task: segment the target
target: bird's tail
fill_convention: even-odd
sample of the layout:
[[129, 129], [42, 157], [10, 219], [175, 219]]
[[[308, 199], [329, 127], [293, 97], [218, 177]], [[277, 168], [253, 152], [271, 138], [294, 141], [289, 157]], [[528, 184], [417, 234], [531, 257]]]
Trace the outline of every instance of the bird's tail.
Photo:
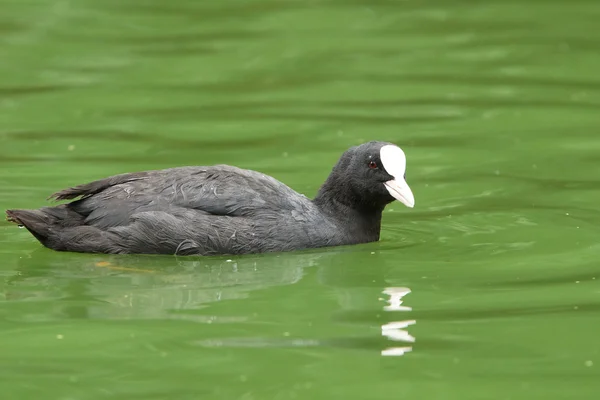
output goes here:
[[39, 241], [43, 244], [46, 243], [51, 233], [51, 227], [53, 222], [49, 216], [41, 210], [26, 210], [23, 209], [19, 210], [6, 210], [7, 221], [12, 222], [24, 227]]
[[7, 221], [12, 222], [24, 227], [39, 241], [44, 245], [48, 247], [48, 242], [55, 236], [56, 232], [68, 227], [76, 226], [82, 224], [83, 220], [82, 216], [69, 209], [63, 205], [55, 207], [45, 207], [38, 209], [15, 209], [6, 211], [6, 217]]

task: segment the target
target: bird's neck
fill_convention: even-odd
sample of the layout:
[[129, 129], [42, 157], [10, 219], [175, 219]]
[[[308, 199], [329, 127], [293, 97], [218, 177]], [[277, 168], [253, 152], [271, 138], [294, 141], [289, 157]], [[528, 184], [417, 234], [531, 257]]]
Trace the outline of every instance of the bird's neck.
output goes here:
[[378, 240], [380, 233], [382, 213], [385, 206], [376, 206], [364, 203], [360, 193], [355, 193], [349, 185], [345, 184], [337, 179], [336, 175], [332, 174], [326, 181], [319, 190], [313, 201], [316, 206], [327, 215], [344, 222], [350, 229], [355, 230], [362, 236], [366, 237], [370, 240]]

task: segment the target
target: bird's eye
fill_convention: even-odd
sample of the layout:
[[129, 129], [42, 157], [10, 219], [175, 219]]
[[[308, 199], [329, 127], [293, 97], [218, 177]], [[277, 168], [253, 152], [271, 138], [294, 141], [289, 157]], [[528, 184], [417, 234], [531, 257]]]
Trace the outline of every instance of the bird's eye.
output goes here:
[[377, 167], [377, 163], [374, 161], [370, 161], [368, 165], [370, 169], [371, 168], [372, 169], [376, 169]]

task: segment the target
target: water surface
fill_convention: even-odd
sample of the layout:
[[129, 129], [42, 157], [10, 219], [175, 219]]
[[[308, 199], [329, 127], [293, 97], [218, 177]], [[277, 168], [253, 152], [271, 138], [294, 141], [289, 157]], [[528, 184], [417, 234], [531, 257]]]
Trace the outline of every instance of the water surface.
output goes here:
[[395, 202], [385, 212], [381, 242], [359, 246], [246, 257], [182, 257], [110, 256], [57, 253], [41, 248], [25, 230], [0, 222], [0, 379], [3, 399], [399, 399], [593, 399], [600, 389], [598, 330], [600, 326], [599, 244], [600, 58], [599, 6], [593, 1], [351, 1], [237, 1], [3, 0], [0, 25], [0, 208], [40, 207], [55, 190], [117, 173], [174, 166], [223, 163], [264, 171], [312, 197], [343, 149], [374, 138], [400, 144], [408, 154], [408, 179], [417, 199], [412, 211]]

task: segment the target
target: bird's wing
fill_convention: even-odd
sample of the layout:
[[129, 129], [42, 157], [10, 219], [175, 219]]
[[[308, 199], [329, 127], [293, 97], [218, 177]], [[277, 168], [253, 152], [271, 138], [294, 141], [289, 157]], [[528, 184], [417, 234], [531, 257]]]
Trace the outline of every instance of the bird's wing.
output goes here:
[[300, 215], [309, 207], [309, 200], [276, 179], [258, 172], [229, 166], [219, 165], [207, 167], [183, 167], [161, 170], [119, 175], [67, 189], [50, 196], [59, 200], [81, 198], [69, 204], [70, 208], [84, 216], [86, 224], [102, 228], [126, 225], [133, 214], [140, 212], [160, 211], [168, 213], [172, 210], [180, 208], [194, 210], [200, 214], [237, 217], [272, 218], [277, 214], [282, 213]]

